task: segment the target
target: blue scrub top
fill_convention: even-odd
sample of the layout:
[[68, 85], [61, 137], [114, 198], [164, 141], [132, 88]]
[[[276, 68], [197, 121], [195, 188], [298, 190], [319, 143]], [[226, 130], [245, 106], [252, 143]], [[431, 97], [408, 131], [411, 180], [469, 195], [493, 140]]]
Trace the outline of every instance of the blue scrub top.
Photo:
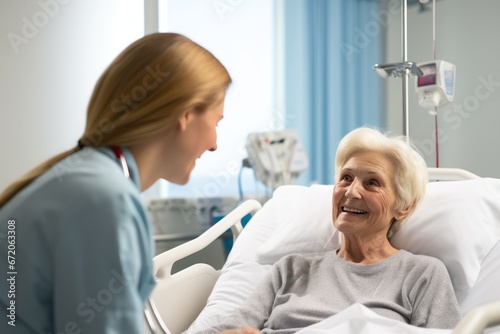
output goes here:
[[149, 219], [140, 197], [140, 181], [136, 163], [130, 151], [123, 146], [122, 149], [132, 177], [127, 179], [112, 149], [86, 147], [58, 163], [22, 190], [0, 209], [0, 333], [96, 333], [144, 333], [143, 314], [144, 305], [155, 284], [152, 261], [154, 254], [154, 246]]

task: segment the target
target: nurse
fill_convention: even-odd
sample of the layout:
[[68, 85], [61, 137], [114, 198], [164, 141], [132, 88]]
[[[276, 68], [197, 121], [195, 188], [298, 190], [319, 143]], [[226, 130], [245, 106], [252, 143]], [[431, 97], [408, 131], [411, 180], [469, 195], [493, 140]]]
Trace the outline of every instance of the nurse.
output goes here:
[[89, 103], [85, 130], [75, 147], [48, 160], [11, 185], [0, 197], [0, 249], [2, 278], [0, 282], [0, 333], [144, 333], [143, 310], [147, 299], [155, 284], [152, 265], [154, 244], [146, 208], [142, 204], [140, 194], [160, 178], [179, 184], [187, 183], [196, 160], [206, 151], [216, 151], [216, 125], [222, 119], [225, 94], [231, 79], [225, 67], [208, 51], [184, 36], [172, 33], [154, 33], [139, 39], [124, 50], [108, 67], [97, 82]]

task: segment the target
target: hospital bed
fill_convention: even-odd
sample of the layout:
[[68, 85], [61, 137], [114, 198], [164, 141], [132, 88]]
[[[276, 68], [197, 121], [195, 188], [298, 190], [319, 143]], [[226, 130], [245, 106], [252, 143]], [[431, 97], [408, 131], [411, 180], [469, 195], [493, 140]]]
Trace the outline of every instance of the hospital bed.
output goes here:
[[[336, 249], [339, 245], [339, 233], [334, 229], [331, 219], [331, 197], [333, 185], [315, 185], [309, 186], [287, 185], [276, 188], [271, 199], [263, 205], [254, 200], [247, 200], [199, 237], [154, 257], [157, 285], [149, 300], [145, 314], [147, 324], [153, 333], [189, 333], [214, 324], [243, 302], [259, 280], [267, 273], [272, 264], [286, 254], [320, 252]], [[423, 329], [385, 319], [360, 306], [356, 305], [321, 323], [315, 329], [315, 333], [321, 333], [322, 327], [326, 334], [334, 329], [342, 333], [448, 333], [452, 334], [489, 333], [500, 333], [500, 179], [482, 178], [462, 169], [429, 168], [429, 176], [430, 182], [421, 204], [403, 227], [390, 241], [394, 246], [414, 253], [434, 256], [443, 261], [449, 272], [464, 317], [454, 330]], [[206, 264], [199, 263], [171, 275], [172, 266], [175, 262], [202, 249], [215, 240], [231, 227], [235, 242], [222, 269], [217, 270]], [[243, 230], [240, 220], [248, 214], [253, 215]], [[308, 333], [308, 327], [302, 331]]]

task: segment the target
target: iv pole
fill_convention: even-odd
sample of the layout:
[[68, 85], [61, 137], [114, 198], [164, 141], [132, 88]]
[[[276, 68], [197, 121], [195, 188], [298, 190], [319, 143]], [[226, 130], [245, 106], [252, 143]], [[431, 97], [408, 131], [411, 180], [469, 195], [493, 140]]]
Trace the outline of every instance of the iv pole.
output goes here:
[[373, 68], [376, 73], [383, 78], [386, 78], [390, 76], [398, 78], [402, 76], [403, 118], [403, 136], [405, 134], [408, 144], [410, 140], [409, 131], [409, 86], [408, 84], [410, 75], [422, 76], [423, 74], [419, 67], [413, 62], [407, 61], [407, 0], [401, 0], [402, 28], [402, 63], [382, 64], [375, 64]]
[[[405, 68], [403, 77], [402, 78], [402, 89], [403, 111], [403, 134], [406, 136], [408, 143], [410, 138], [409, 133], [410, 130], [409, 117], [409, 69]], [[407, 56], [407, 0], [401, 0], [402, 8], [402, 60], [404, 64], [408, 61]]]

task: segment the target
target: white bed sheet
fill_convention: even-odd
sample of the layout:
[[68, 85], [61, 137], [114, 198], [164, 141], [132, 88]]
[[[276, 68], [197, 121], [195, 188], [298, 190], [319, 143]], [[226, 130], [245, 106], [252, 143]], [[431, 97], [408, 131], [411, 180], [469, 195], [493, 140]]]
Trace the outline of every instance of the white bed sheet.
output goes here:
[[[462, 310], [464, 314], [472, 308], [500, 298], [498, 284], [500, 277], [500, 179], [483, 178], [474, 180], [430, 183], [422, 204], [392, 241], [398, 247], [412, 252], [434, 256], [442, 260], [450, 273]], [[339, 247], [339, 236], [331, 221], [331, 201], [332, 185], [314, 185], [310, 187], [298, 186], [284, 186], [277, 189], [273, 196], [246, 226], [233, 248], [205, 308], [187, 332], [190, 333], [216, 324], [233, 309], [241, 304], [274, 262], [286, 254], [318, 252], [335, 249]], [[388, 325], [386, 332], [395, 324], [384, 322], [367, 317], [367, 327]], [[334, 316], [329, 324], [337, 321]], [[495, 333], [500, 330], [497, 326]]]
[[422, 328], [406, 324], [396, 320], [380, 316], [366, 307], [360, 304], [354, 304], [341, 312], [318, 323], [305, 328], [297, 332], [297, 334], [329, 334], [333, 333], [352, 334], [371, 334], [375, 333], [392, 334], [399, 334], [403, 333], [408, 334], [451, 334], [453, 330]]

